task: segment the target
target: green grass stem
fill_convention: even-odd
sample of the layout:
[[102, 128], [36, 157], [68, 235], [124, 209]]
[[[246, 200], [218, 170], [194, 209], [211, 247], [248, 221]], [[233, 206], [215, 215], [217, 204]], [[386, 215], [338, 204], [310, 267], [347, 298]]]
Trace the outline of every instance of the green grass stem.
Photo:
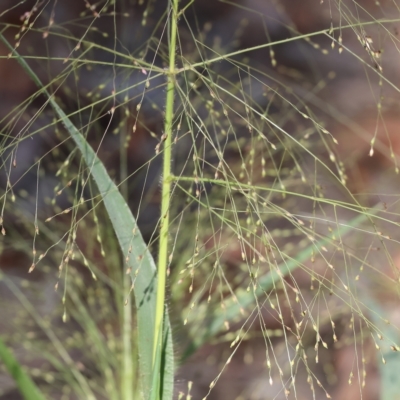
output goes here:
[[161, 349], [162, 343], [161, 339], [163, 330], [163, 317], [165, 310], [165, 296], [166, 278], [168, 258], [168, 243], [169, 219], [171, 178], [171, 155], [172, 133], [174, 113], [175, 72], [175, 59], [177, 28], [178, 8], [178, 0], [173, 0], [171, 3], [171, 9], [169, 22], [170, 26], [169, 49], [169, 65], [165, 112], [163, 161], [161, 213], [158, 264], [158, 281], [157, 290], [156, 313], [153, 340], [153, 369], [160, 365]]

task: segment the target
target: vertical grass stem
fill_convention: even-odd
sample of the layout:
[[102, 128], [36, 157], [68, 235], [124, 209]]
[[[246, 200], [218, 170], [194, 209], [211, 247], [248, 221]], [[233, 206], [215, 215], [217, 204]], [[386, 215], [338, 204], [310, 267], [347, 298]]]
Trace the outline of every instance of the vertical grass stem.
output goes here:
[[171, 10], [170, 14], [169, 59], [168, 80], [167, 87], [165, 113], [164, 136], [162, 188], [161, 215], [158, 262], [157, 271], [158, 269], [156, 312], [154, 331], [153, 354], [152, 370], [158, 375], [161, 371], [154, 371], [157, 366], [161, 365], [160, 361], [161, 353], [163, 326], [163, 318], [165, 306], [165, 296], [166, 276], [168, 257], [168, 241], [169, 219], [171, 176], [171, 154], [172, 132], [174, 113], [175, 70], [175, 54], [177, 29], [178, 7], [178, 0], [171, 0], [170, 4]]

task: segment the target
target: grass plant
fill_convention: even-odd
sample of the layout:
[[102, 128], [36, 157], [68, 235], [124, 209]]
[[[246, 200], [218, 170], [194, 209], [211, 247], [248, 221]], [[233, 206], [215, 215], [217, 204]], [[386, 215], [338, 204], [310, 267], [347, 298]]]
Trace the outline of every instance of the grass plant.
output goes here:
[[[215, 399], [219, 398], [252, 399], [331, 398], [340, 394], [344, 384], [356, 386], [359, 399], [366, 397], [370, 365], [380, 364], [381, 398], [385, 400], [399, 393], [400, 385], [384, 364], [397, 365], [399, 333], [395, 312], [398, 296], [400, 250], [397, 235], [400, 219], [398, 166], [400, 145], [393, 133], [400, 125], [398, 110], [399, 86], [393, 67], [398, 62], [400, 10], [394, 1], [375, 5], [355, 1], [307, 2], [306, 7], [319, 7], [323, 29], [300, 31], [284, 0], [266, 2], [262, 11], [256, 3], [216, 2], [211, 17], [205, 1], [84, 1], [67, 12], [63, 0], [51, 2], [25, 2], [0, 8], [0, 39], [6, 51], [1, 54], [0, 64], [18, 66], [31, 91], [0, 116], [1, 210], [1, 296], [11, 325], [0, 328], [0, 355], [10, 379], [1, 395], [17, 390], [27, 399]], [[352, 351], [346, 379], [334, 362], [344, 348]], [[361, 114], [337, 100], [352, 96], [360, 101]], [[245, 383], [228, 384], [238, 368]], [[363, 95], [345, 92], [352, 83]], [[190, 361], [196, 356], [202, 359], [197, 371]], [[255, 26], [258, 32], [254, 43], [247, 44]], [[291, 65], [294, 48], [299, 58]], [[349, 68], [353, 82], [346, 81]]]

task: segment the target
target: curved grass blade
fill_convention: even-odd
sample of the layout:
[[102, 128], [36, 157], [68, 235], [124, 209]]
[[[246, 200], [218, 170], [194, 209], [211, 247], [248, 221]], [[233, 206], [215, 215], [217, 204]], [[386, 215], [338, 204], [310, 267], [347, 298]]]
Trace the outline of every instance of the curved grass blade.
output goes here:
[[0, 358], [3, 362], [7, 370], [13, 378], [20, 392], [23, 396], [25, 400], [45, 400], [44, 396], [39, 389], [15, 358], [11, 351], [10, 351], [0, 337]]
[[[118, 240], [124, 259], [131, 249], [131, 255], [127, 264], [132, 270], [132, 278], [136, 271], [140, 271], [135, 278], [134, 293], [137, 312], [139, 364], [141, 392], [144, 398], [148, 400], [152, 387], [152, 362], [153, 340], [156, 306], [156, 294], [157, 280], [155, 263], [139, 230], [136, 222], [127, 204], [114, 183], [110, 178], [103, 164], [84, 137], [65, 114], [24, 59], [19, 55], [1, 33], [1, 39], [13, 53], [22, 67], [43, 93], [78, 147], [97, 185]], [[164, 344], [161, 356], [164, 361], [164, 367], [160, 381], [160, 386], [162, 390], [161, 399], [166, 400], [172, 399], [173, 387], [173, 351], [170, 324], [166, 308], [164, 314]], [[141, 260], [139, 265], [137, 260]]]
[[[273, 270], [258, 279], [258, 284], [254, 292], [249, 292], [242, 290], [236, 293], [237, 301], [226, 305], [226, 311], [222, 316], [220, 312], [216, 312], [211, 318], [210, 323], [206, 324], [201, 327], [196, 326], [195, 334], [186, 348], [181, 358], [181, 362], [189, 357], [202, 345], [221, 332], [224, 328], [225, 321], [231, 321], [241, 314], [241, 309], [248, 309], [255, 301], [255, 297], [259, 297], [273, 289], [274, 285], [280, 281], [281, 277], [276, 270]], [[285, 263], [281, 264], [279, 269], [282, 275], [285, 276], [297, 269], [301, 263], [310, 257], [311, 250], [320, 249], [325, 245], [329, 244], [329, 238], [311, 245], [299, 253], [295, 259], [287, 259]], [[339, 228], [336, 233], [339, 236], [343, 236], [353, 228], [357, 227], [370, 219], [370, 215], [362, 213], [347, 224]], [[374, 214], [378, 212], [378, 208], [373, 208], [370, 214]]]

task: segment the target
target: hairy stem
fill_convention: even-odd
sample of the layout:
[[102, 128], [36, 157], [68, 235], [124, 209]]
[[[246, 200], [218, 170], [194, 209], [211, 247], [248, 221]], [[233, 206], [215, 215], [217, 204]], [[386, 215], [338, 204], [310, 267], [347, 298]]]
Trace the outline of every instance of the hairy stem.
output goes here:
[[163, 326], [163, 317], [165, 306], [165, 295], [166, 277], [168, 257], [168, 241], [169, 219], [171, 176], [171, 155], [172, 131], [174, 112], [175, 71], [175, 53], [177, 29], [178, 5], [178, 0], [171, 0], [169, 49], [169, 66], [165, 113], [163, 161], [161, 215], [158, 263], [158, 270], [156, 311], [154, 331], [153, 354], [153, 369], [161, 363], [158, 362], [161, 355], [162, 338]]

